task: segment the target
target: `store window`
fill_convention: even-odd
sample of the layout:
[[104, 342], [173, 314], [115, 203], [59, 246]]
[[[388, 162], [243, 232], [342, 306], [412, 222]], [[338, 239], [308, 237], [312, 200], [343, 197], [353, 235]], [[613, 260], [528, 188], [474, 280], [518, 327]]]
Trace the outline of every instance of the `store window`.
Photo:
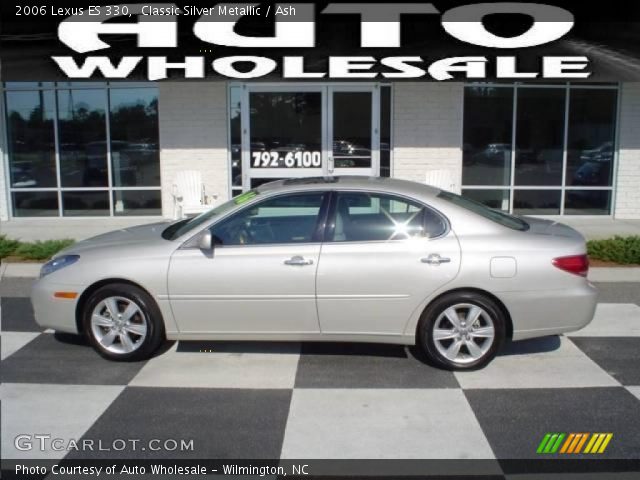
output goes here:
[[143, 84], [124, 84], [97, 82], [12, 82], [4, 84], [7, 123], [9, 172], [13, 217], [82, 216], [86, 217], [120, 215], [144, 216], [161, 214], [158, 127], [158, 97], [157, 88]]
[[611, 213], [618, 91], [617, 85], [598, 85], [574, 84], [551, 86], [523, 85], [491, 85], [480, 84], [466, 86], [465, 93], [463, 147], [463, 195], [493, 208], [520, 214], [543, 215], [607, 215]]

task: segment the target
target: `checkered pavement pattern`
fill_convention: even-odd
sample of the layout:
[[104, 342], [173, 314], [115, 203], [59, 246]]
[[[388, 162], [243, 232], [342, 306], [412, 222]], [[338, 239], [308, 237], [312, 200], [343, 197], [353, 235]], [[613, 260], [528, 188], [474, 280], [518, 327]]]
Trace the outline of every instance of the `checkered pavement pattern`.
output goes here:
[[171, 458], [332, 459], [536, 459], [536, 449], [546, 432], [612, 432], [614, 436], [602, 458], [639, 459], [640, 447], [640, 284], [604, 284], [594, 323], [578, 333], [510, 344], [487, 368], [476, 372], [454, 373], [432, 368], [415, 348], [368, 344], [175, 342], [151, 360], [137, 363], [117, 363], [104, 360], [80, 339], [42, 330], [34, 321], [28, 297], [31, 279], [6, 279], [0, 282], [1, 308], [1, 386], [2, 458], [9, 459], [80, 457], [117, 459], [134, 458], [159, 459], [167, 456], [166, 452], [139, 451], [81, 452], [16, 450], [13, 440], [20, 433], [47, 433], [63, 439], [92, 439], [110, 445], [114, 439], [193, 439], [194, 451], [172, 451]]

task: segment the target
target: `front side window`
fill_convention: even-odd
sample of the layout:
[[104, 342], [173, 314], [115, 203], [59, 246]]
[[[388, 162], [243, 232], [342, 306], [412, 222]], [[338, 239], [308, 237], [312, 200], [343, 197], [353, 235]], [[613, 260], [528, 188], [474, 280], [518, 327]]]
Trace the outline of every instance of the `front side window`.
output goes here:
[[335, 226], [329, 240], [335, 242], [353, 242], [402, 240], [427, 236], [434, 237], [442, 235], [447, 229], [444, 219], [434, 212], [415, 202], [397, 197], [381, 194], [353, 192], [339, 192], [336, 199], [335, 216]]
[[269, 199], [246, 208], [215, 225], [211, 229], [215, 245], [227, 246], [306, 243], [313, 242], [320, 212], [325, 194], [321, 192], [284, 195]]

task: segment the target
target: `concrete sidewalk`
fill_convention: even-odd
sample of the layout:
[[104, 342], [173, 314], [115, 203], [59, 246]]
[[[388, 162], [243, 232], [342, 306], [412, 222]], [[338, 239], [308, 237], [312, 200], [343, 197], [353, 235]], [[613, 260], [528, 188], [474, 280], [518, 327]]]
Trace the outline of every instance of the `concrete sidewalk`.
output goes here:
[[[640, 283], [640, 267], [613, 267], [609, 268], [599, 267], [592, 267], [589, 272], [589, 280], [596, 282], [636, 282]], [[3, 278], [21, 278], [38, 277], [42, 264], [38, 263], [2, 263], [0, 266], [0, 280]]]

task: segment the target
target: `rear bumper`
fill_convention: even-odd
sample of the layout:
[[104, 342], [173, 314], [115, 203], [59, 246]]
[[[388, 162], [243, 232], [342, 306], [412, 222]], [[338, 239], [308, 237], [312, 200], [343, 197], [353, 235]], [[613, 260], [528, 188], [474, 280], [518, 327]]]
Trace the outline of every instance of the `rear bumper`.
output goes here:
[[519, 340], [574, 331], [582, 329], [592, 321], [597, 303], [597, 289], [587, 281], [584, 284], [570, 289], [542, 291], [512, 292], [504, 292], [499, 295], [511, 315], [513, 326], [513, 340]]
[[[61, 332], [79, 334], [76, 322], [76, 308], [81, 294], [84, 290], [83, 286], [53, 283], [49, 281], [45, 278], [35, 282], [32, 288], [31, 297], [31, 302], [33, 307], [35, 319], [38, 324], [44, 328], [50, 328]], [[73, 299], [53, 297], [55, 292], [76, 292], [77, 296]]]

